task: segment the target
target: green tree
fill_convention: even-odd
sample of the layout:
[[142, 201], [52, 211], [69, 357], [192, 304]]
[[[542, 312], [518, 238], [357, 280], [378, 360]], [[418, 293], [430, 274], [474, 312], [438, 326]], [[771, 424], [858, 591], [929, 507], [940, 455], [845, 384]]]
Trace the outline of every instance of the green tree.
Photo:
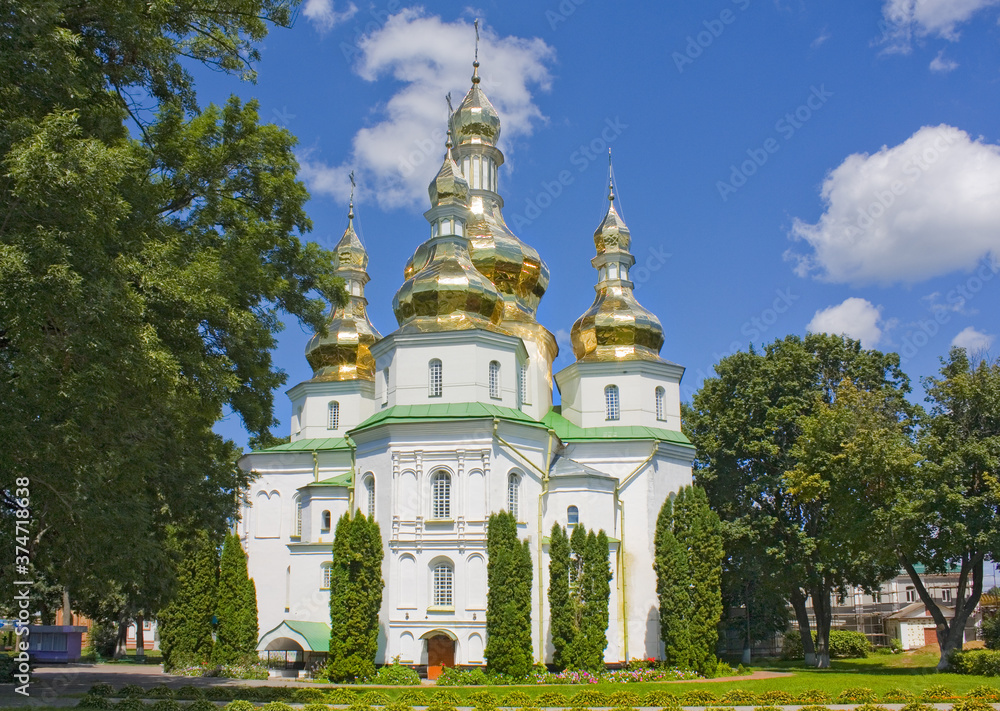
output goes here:
[[175, 548], [180, 557], [175, 574], [176, 583], [173, 595], [169, 603], [158, 612], [157, 616], [164, 667], [168, 669], [193, 661], [201, 662], [209, 660], [212, 650], [212, 620], [216, 607], [218, 572], [218, 559], [217, 548], [206, 532], [196, 532], [189, 539], [175, 542]]
[[352, 517], [346, 512], [338, 522], [335, 532], [330, 590], [331, 637], [329, 652], [328, 672], [331, 681], [365, 681], [375, 676], [375, 658], [378, 646], [379, 614], [382, 603], [384, 583], [381, 570], [383, 557], [382, 537], [377, 522], [368, 519], [360, 512]]
[[576, 618], [573, 601], [570, 595], [570, 544], [564, 528], [556, 522], [551, 530], [549, 552], [549, 581], [548, 596], [551, 640], [554, 648], [553, 663], [561, 668], [566, 667], [565, 654], [575, 635], [575, 624]]
[[216, 611], [216, 642], [212, 651], [212, 661], [217, 664], [228, 664], [254, 656], [258, 639], [258, 624], [256, 590], [254, 581], [248, 577], [247, 557], [236, 534], [228, 534], [225, 539], [221, 556]]
[[[905, 398], [910, 383], [899, 367], [898, 355], [863, 349], [855, 340], [824, 334], [810, 334], [804, 338], [789, 336], [763, 348], [726, 357], [715, 366], [716, 377], [707, 379], [695, 396], [688, 412], [687, 430], [697, 449], [696, 482], [705, 488], [712, 507], [727, 524], [722, 531], [745, 538], [734, 549], [754, 540], [767, 555], [764, 579], [784, 579], [784, 592], [795, 610], [808, 660], [826, 668], [829, 664], [828, 648], [832, 594], [840, 585], [876, 586], [881, 580], [869, 557], [859, 566], [839, 567], [839, 561], [823, 560], [824, 538], [833, 534], [825, 524], [826, 510], [821, 502], [807, 500], [791, 492], [786, 474], [797, 467], [796, 447], [806, 418], [822, 403], [833, 403], [836, 387], [847, 377], [861, 389], [880, 395], [886, 408], [907, 419], [915, 409]], [[815, 655], [805, 600], [812, 597], [817, 629]], [[879, 542], [870, 540], [869, 547], [876, 548]]]
[[670, 665], [683, 669], [692, 668], [689, 629], [690, 605], [688, 586], [689, 575], [687, 551], [683, 548], [675, 534], [676, 524], [672, 499], [666, 498], [657, 518], [654, 540], [654, 563], [657, 580], [657, 590], [659, 613], [660, 637], [664, 645], [664, 659]]
[[610, 581], [612, 577], [609, 561], [609, 543], [605, 532], [601, 530], [595, 534], [592, 530], [588, 532], [583, 564], [584, 572], [581, 588], [583, 592], [582, 608], [583, 612], [579, 635], [583, 652], [578, 662], [580, 668], [596, 671], [604, 670], [604, 653], [607, 646], [607, 634], [610, 618], [609, 606], [610, 598]]
[[490, 515], [487, 526], [487, 576], [488, 592], [486, 625], [487, 641], [485, 652], [488, 671], [519, 678], [527, 675], [533, 663], [531, 632], [531, 599], [533, 571], [528, 540], [518, 540], [516, 519], [509, 512], [501, 511]]
[[[310, 224], [303, 208], [308, 193], [296, 178], [295, 139], [284, 129], [260, 123], [255, 102], [198, 107], [192, 76], [182, 63], [193, 61], [249, 79], [269, 23], [287, 25], [296, 3], [283, 0], [233, 0], [180, 4], [4, 0], [0, 28], [0, 399], [4, 404], [0, 435], [8, 453], [0, 479], [0, 489], [9, 490], [18, 478], [31, 480], [33, 524], [28, 549], [37, 566], [52, 576], [49, 582], [83, 600], [111, 587], [121, 590], [132, 609], [145, 609], [155, 597], [145, 582], [151, 571], [171, 571], [167, 530], [223, 532], [248, 478], [231, 465], [239, 451], [211, 430], [226, 407], [237, 413], [249, 431], [262, 437], [272, 424], [273, 391], [285, 380], [269, 356], [285, 312], [320, 330], [328, 302], [343, 299], [329, 253], [302, 239]], [[10, 519], [12, 505], [0, 502], [0, 517]]]
[[[900, 487], [897, 505], [888, 511], [899, 558], [936, 625], [941, 657], [937, 669], [946, 669], [951, 652], [962, 647], [964, 628], [979, 604], [982, 593], [985, 560], [996, 561], [1000, 552], [1000, 369], [1000, 362], [986, 360], [972, 361], [964, 349], [955, 348], [943, 362], [939, 377], [925, 379], [924, 386], [931, 406], [929, 423], [922, 433], [921, 448], [925, 460]], [[932, 573], [958, 568], [959, 580], [953, 617], [947, 617], [939, 602], [932, 597], [915, 569], [919, 563]]]

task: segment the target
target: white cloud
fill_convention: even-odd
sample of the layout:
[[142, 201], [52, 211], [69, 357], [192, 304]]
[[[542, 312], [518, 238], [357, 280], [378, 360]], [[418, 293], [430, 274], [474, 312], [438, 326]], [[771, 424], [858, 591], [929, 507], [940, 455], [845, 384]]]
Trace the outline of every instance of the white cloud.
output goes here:
[[943, 58], [944, 50], [941, 50], [931, 62], [929, 66], [931, 71], [939, 73], [948, 73], [958, 68], [959, 63], [954, 60]]
[[867, 300], [851, 296], [842, 303], [816, 312], [814, 316], [807, 326], [807, 331], [813, 333], [829, 333], [835, 335], [845, 335], [861, 342], [864, 348], [874, 348], [882, 340], [884, 323], [881, 314], [882, 306], [877, 307]]
[[819, 35], [811, 42], [810, 47], [813, 49], [817, 49], [825, 43], [831, 36], [825, 27]]
[[347, 8], [342, 11], [336, 11], [333, 0], [306, 0], [302, 9], [303, 15], [315, 24], [322, 31], [328, 31], [337, 25], [350, 19], [357, 13], [358, 9], [354, 2], [349, 2]]
[[903, 143], [891, 148], [884, 146], [875, 154], [853, 154], [826, 176], [820, 193], [826, 209], [815, 225], [796, 219], [789, 236], [807, 243], [813, 252], [805, 255], [790, 249], [785, 258], [797, 262], [796, 272], [802, 277], [812, 273], [825, 281], [857, 284], [902, 282], [910, 284], [957, 270], [970, 270], [987, 255], [1000, 255], [1000, 146], [985, 143], [952, 126], [923, 127]]
[[890, 52], [909, 52], [912, 37], [924, 37], [932, 35], [956, 42], [959, 38], [958, 26], [964, 23], [980, 10], [1000, 4], [1000, 0], [885, 0], [883, 7], [883, 21], [886, 27], [885, 38]]
[[[372, 194], [383, 208], [422, 205], [427, 201], [427, 185], [440, 166], [444, 150], [447, 113], [445, 95], [450, 92], [456, 107], [470, 88], [475, 37], [471, 24], [463, 21], [445, 22], [439, 17], [426, 15], [422, 8], [410, 8], [390, 17], [382, 27], [361, 39], [354, 71], [366, 81], [374, 82], [387, 77], [392, 83], [402, 85], [377, 111], [377, 123], [360, 129], [353, 137], [351, 155], [337, 165], [331, 165], [309, 150], [299, 154], [302, 175], [312, 192], [329, 194], [345, 200], [350, 187], [345, 175], [356, 168], [360, 193]], [[547, 66], [554, 58], [554, 50], [539, 38], [498, 37], [489, 27], [480, 29], [481, 86], [502, 116], [502, 144], [509, 153], [510, 140], [532, 134], [535, 125], [544, 119], [533, 99], [533, 89], [548, 90], [551, 80]]]
[[969, 354], [975, 354], [989, 351], [995, 336], [978, 331], [974, 327], [970, 326], [964, 329], [952, 339], [951, 346], [956, 347], [965, 348]]

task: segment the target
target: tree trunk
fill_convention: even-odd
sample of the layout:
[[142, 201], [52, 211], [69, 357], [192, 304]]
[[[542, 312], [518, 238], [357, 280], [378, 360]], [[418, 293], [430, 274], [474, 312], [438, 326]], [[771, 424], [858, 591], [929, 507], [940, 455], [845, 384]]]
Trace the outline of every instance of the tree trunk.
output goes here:
[[137, 661], [144, 661], [144, 632], [143, 628], [144, 620], [142, 613], [138, 613], [135, 620], [136, 626], [136, 655]]
[[64, 587], [62, 593], [62, 615], [63, 625], [72, 625], [72, 611], [70, 597], [68, 588]]
[[805, 664], [808, 666], [814, 666], [816, 662], [815, 652], [806, 605], [806, 598], [801, 589], [796, 587], [792, 592], [790, 596], [790, 601], [795, 612], [804, 652]]
[[831, 593], [825, 584], [820, 582], [812, 592], [812, 599], [814, 615], [816, 620], [816, 630], [817, 634], [816, 645], [816, 667], [825, 669], [830, 667], [829, 639], [832, 613], [831, 600]]
[[129, 620], [127, 616], [125, 616], [119, 620], [114, 655], [114, 659], [119, 659], [127, 654], [127, 649], [126, 645], [127, 639], [127, 632]]

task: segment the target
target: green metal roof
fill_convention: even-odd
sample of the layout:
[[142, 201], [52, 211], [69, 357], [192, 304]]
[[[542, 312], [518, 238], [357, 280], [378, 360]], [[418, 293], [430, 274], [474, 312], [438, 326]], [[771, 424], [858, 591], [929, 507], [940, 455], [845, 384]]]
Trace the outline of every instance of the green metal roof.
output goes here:
[[320, 622], [303, 621], [293, 620], [283, 620], [282, 624], [290, 628], [304, 637], [308, 643], [311, 651], [318, 652], [328, 652], [331, 634], [331, 630], [328, 624]]
[[542, 424], [555, 431], [558, 437], [564, 442], [587, 442], [609, 440], [657, 440], [693, 448], [693, 446], [684, 434], [677, 431], [641, 426], [629, 426], [623, 425], [586, 428], [579, 427], [563, 417], [557, 409], [553, 408], [541, 420]]
[[358, 431], [379, 425], [412, 422], [443, 422], [473, 419], [500, 419], [530, 426], [543, 427], [540, 423], [519, 410], [490, 404], [475, 402], [466, 403], [439, 403], [415, 405], [397, 405], [375, 414], [359, 425], [352, 432]]
[[317, 438], [301, 439], [284, 444], [253, 452], [255, 454], [313, 451], [345, 450], [349, 449], [349, 445], [344, 437], [335, 437], [333, 438]]
[[350, 471], [346, 473], [318, 481], [314, 481], [304, 485], [307, 487], [349, 487], [352, 480], [352, 475]]

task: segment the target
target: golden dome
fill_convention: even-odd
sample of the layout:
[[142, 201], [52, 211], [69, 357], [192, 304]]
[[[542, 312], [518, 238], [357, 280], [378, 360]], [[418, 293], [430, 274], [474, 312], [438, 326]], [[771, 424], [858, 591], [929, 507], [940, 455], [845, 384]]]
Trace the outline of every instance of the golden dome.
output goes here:
[[444, 161], [439, 171], [428, 187], [428, 191], [432, 207], [453, 203], [467, 205], [469, 194], [469, 185], [455, 161], [452, 152], [452, 134], [450, 128], [447, 133], [446, 152]]
[[536, 250], [523, 242], [511, 232], [504, 220], [497, 202], [485, 198], [483, 214], [474, 214], [467, 226], [470, 254], [475, 267], [491, 280], [503, 296], [505, 303], [505, 320], [534, 320], [539, 303], [547, 288], [550, 276], [549, 269]]
[[459, 144], [474, 143], [484, 143], [495, 146], [498, 141], [500, 133], [500, 121], [499, 116], [492, 104], [479, 87], [480, 79], [478, 72], [479, 64], [477, 60], [473, 65], [474, 69], [471, 88], [451, 118], [454, 134]]
[[325, 335], [315, 334], [305, 348], [306, 357], [314, 372], [313, 381], [324, 381], [374, 380], [375, 362], [369, 348], [382, 337], [368, 319], [364, 287], [369, 279], [367, 272], [368, 256], [353, 227], [353, 204], [352, 200], [348, 226], [336, 248], [336, 275], [344, 279], [348, 297], [347, 305], [333, 307], [327, 322], [327, 331]]
[[634, 258], [628, 251], [631, 237], [627, 227], [614, 208], [614, 190], [609, 193], [609, 204], [607, 214], [594, 235], [597, 255], [592, 261], [593, 266], [599, 270], [600, 280], [595, 289], [597, 294], [592, 305], [574, 324], [570, 333], [574, 352], [579, 361], [616, 361], [639, 360], [660, 361], [659, 352], [664, 342], [664, 333], [658, 318], [639, 304], [633, 293], [633, 283], [627, 279], [627, 271], [634, 263]]

